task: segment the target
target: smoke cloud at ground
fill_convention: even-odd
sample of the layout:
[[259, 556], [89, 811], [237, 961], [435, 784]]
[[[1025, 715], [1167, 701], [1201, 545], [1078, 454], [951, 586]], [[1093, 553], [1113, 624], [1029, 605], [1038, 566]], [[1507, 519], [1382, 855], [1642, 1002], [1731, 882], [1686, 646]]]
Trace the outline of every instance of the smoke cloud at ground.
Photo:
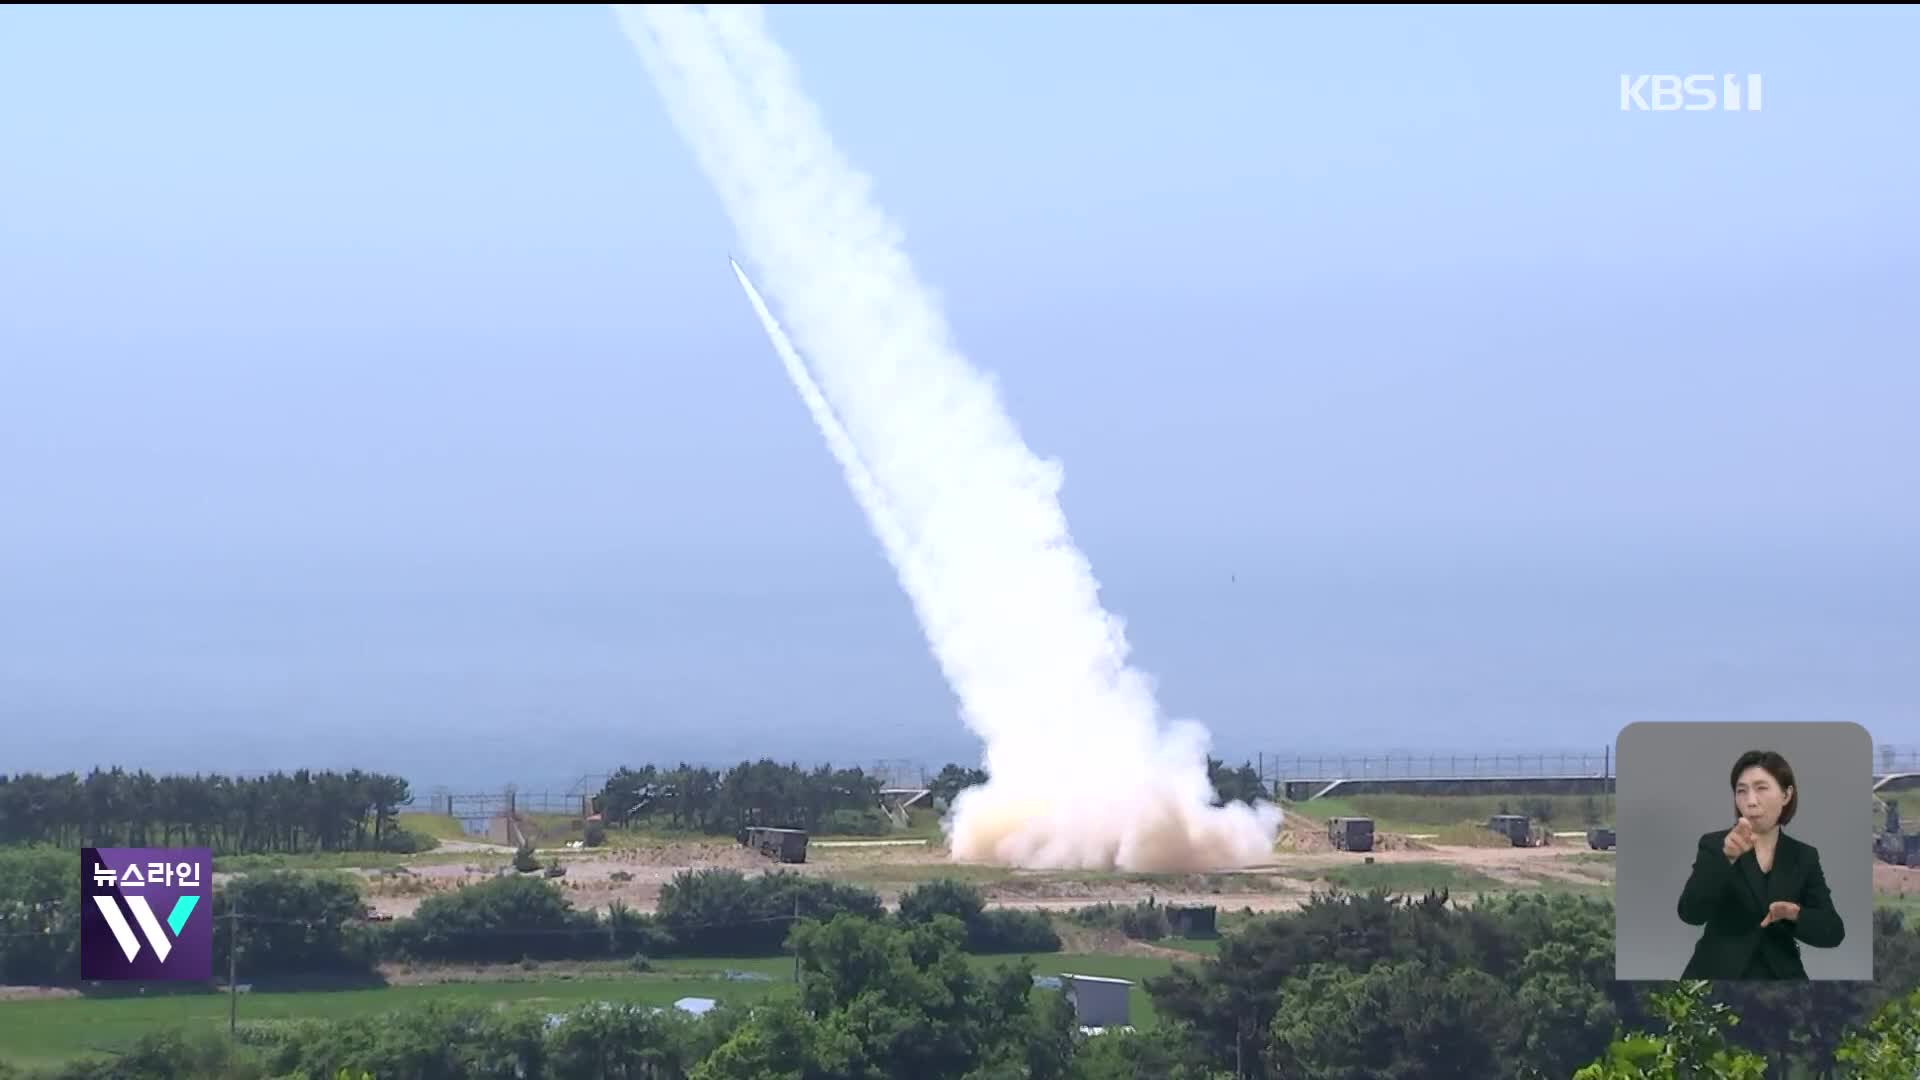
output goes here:
[[961, 793], [947, 826], [954, 859], [1033, 867], [1192, 870], [1259, 863], [1270, 856], [1281, 813], [1273, 805], [1214, 807], [1206, 770], [1208, 735], [1198, 724], [1163, 719], [1150, 678], [1130, 665], [1122, 621], [1103, 610], [1091, 568], [1073, 543], [1057, 498], [1062, 470], [1031, 453], [1001, 403], [994, 381], [961, 356], [928, 288], [915, 277], [895, 229], [868, 198], [869, 181], [843, 160], [756, 7], [619, 6], [620, 16], [664, 102], [736, 227], [742, 258], [778, 309], [777, 317], [743, 273], [740, 281], [897, 572], [969, 727], [983, 738], [990, 783]]

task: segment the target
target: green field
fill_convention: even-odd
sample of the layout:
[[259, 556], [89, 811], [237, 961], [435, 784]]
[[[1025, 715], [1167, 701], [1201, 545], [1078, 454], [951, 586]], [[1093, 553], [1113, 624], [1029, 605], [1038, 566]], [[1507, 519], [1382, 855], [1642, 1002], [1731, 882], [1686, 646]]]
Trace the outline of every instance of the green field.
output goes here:
[[[606, 847], [613, 849], [641, 848], [672, 842], [732, 842], [732, 834], [716, 834], [649, 823], [642, 825], [608, 829]], [[944, 838], [940, 825], [940, 814], [930, 809], [915, 807], [908, 810], [908, 828], [890, 830], [882, 834], [858, 834], [816, 833], [812, 838], [816, 840], [840, 841], [924, 839], [939, 844]], [[809, 859], [824, 856], [834, 849], [823, 849], [818, 857], [809, 852]]]
[[[594, 1001], [618, 1001], [664, 1006], [684, 997], [709, 997], [726, 1004], [749, 1004], [791, 991], [794, 965], [791, 957], [739, 959], [678, 959], [659, 961], [652, 972], [575, 978], [553, 975], [489, 982], [459, 982], [334, 991], [254, 992], [239, 995], [239, 1020], [336, 1019], [375, 1015], [429, 1002], [533, 1006], [557, 1012]], [[223, 993], [147, 997], [81, 998], [0, 1002], [0, 1062], [24, 1066], [57, 1064], [91, 1052], [112, 1051], [149, 1032], [180, 1026], [223, 1030], [228, 1022], [229, 998]], [[1152, 1023], [1156, 1016], [1139, 980], [1171, 971], [1174, 963], [1160, 958], [1093, 955], [1043, 954], [1030, 957], [1036, 975], [1056, 975], [1065, 972], [1132, 979], [1137, 983], [1131, 994], [1131, 1019], [1137, 1027]], [[972, 957], [977, 966], [990, 967], [1018, 959], [1014, 957]], [[727, 979], [728, 971], [765, 975], [769, 981]]]
[[513, 854], [504, 848], [497, 854], [490, 852], [452, 852], [432, 851], [416, 854], [365, 851], [355, 852], [311, 852], [214, 856], [213, 868], [216, 873], [243, 873], [282, 870], [302, 870], [315, 871], [357, 869], [381, 869], [406, 866], [445, 865], [507, 865]]
[[[338, 1019], [379, 1014], [431, 1001], [459, 1003], [533, 1005], [560, 1010], [601, 999], [663, 1006], [685, 996], [705, 996], [732, 1003], [759, 1000], [782, 985], [636, 975], [605, 979], [454, 983], [355, 990], [247, 993], [240, 996], [239, 1014], [242, 1021], [299, 1018]], [[23, 1066], [55, 1064], [92, 1051], [111, 1051], [148, 1032], [179, 1026], [223, 1030], [228, 1022], [229, 999], [222, 993], [143, 998], [64, 999], [0, 1003], [0, 1060]]]
[[1874, 901], [1874, 907], [1891, 909], [1902, 913], [1906, 926], [1920, 926], [1920, 895], [1910, 895], [1900, 896], [1882, 893], [1876, 893]]
[[1325, 872], [1320, 878], [1347, 891], [1362, 892], [1380, 887], [1402, 895], [1445, 889], [1453, 893], [1469, 894], [1477, 891], [1496, 892], [1512, 890], [1513, 886], [1476, 871], [1442, 863], [1374, 863], [1342, 867]]
[[432, 837], [438, 840], [462, 840], [479, 841], [485, 839], [467, 834], [460, 820], [441, 814], [412, 812], [399, 815], [397, 820], [401, 827], [409, 831]]
[[1430, 832], [1444, 826], [1471, 822], [1483, 827], [1488, 818], [1499, 813], [1531, 814], [1544, 807], [1548, 812], [1550, 824], [1555, 829], [1574, 830], [1587, 828], [1589, 809], [1598, 814], [1601, 826], [1613, 824], [1612, 799], [1602, 795], [1441, 795], [1371, 794], [1367, 795], [1335, 796], [1288, 804], [1293, 808], [1318, 819], [1336, 816], [1357, 816], [1374, 818], [1377, 830], [1392, 832]]
[[941, 879], [951, 879], [978, 885], [1001, 884], [1018, 876], [1015, 871], [1002, 868], [962, 864], [926, 863], [884, 863], [863, 865], [850, 860], [843, 863], [836, 863], [834, 849], [809, 851], [808, 860], [812, 864], [833, 868], [831, 876], [833, 880], [861, 886], [910, 886]]

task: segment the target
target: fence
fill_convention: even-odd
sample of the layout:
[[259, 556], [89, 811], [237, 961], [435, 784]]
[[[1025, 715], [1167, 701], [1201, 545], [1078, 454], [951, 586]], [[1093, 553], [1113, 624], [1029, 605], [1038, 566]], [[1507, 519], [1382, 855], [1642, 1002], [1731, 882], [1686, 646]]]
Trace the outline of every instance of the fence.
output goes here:
[[[1372, 754], [1260, 754], [1255, 761], [1256, 771], [1267, 788], [1279, 782], [1349, 779], [1431, 779], [1611, 777], [1617, 773], [1611, 746], [1592, 751], [1544, 751], [1490, 754], [1427, 752]], [[1920, 746], [1884, 745], [1875, 748], [1873, 764], [1875, 775], [1920, 771]]]
[[[1551, 750], [1489, 753], [1423, 752], [1288, 754], [1264, 753], [1242, 758], [1222, 755], [1228, 769], [1251, 763], [1265, 788], [1282, 782], [1348, 779], [1433, 779], [1607, 777], [1616, 775], [1611, 745], [1592, 750]], [[518, 813], [583, 815], [609, 774], [593, 774], [582, 778], [568, 791], [518, 792], [510, 786], [485, 794], [455, 794], [439, 788], [431, 794], [430, 812], [466, 819], [490, 818], [511, 809]], [[919, 788], [927, 785], [939, 769], [909, 758], [862, 762], [860, 767], [888, 788]], [[1873, 769], [1875, 776], [1920, 771], [1920, 744], [1885, 744], [1875, 747]], [[731, 765], [707, 764], [722, 773]]]
[[436, 791], [431, 794], [428, 809], [431, 813], [468, 820], [485, 819], [510, 812], [520, 814], [561, 814], [582, 817], [586, 803], [580, 794], [547, 791], [529, 792], [508, 789], [490, 793], [454, 793]]
[[1416, 753], [1368, 755], [1292, 755], [1260, 754], [1256, 761], [1256, 770], [1266, 786], [1288, 781], [1349, 779], [1458, 779], [1493, 778], [1606, 777], [1612, 774], [1611, 747], [1592, 752], [1552, 751], [1510, 754]]

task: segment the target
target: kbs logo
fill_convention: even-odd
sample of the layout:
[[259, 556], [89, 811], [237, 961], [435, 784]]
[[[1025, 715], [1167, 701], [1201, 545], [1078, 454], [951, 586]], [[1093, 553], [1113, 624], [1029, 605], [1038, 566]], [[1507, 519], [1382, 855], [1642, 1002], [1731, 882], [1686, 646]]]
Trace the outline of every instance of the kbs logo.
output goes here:
[[1730, 74], [1722, 76], [1700, 74], [1686, 75], [1622, 75], [1620, 79], [1620, 107], [1622, 111], [1741, 111], [1757, 112], [1762, 108], [1762, 77], [1758, 74], [1746, 75], [1744, 85], [1741, 76]]
[[211, 857], [210, 849], [82, 848], [81, 976], [83, 980], [207, 980], [212, 976]]

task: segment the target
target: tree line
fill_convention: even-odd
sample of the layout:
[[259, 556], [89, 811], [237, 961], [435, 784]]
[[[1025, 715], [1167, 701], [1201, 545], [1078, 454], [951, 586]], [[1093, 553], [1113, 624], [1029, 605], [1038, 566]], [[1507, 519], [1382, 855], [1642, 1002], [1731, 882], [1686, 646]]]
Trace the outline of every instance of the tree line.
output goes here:
[[[207, 847], [220, 854], [374, 850], [416, 851], [432, 843], [398, 826], [397, 814], [414, 801], [406, 779], [381, 772], [297, 770], [244, 778], [215, 774], [158, 774], [115, 766], [86, 773], [0, 775], [0, 845]], [[810, 770], [762, 758], [721, 770], [696, 766], [620, 768], [592, 800], [595, 812], [609, 826], [652, 825], [711, 834], [730, 834], [754, 823], [828, 833], [879, 833], [891, 827], [880, 807], [883, 781], [861, 769], [821, 765]], [[1250, 800], [1262, 795], [1259, 779], [1249, 763], [1232, 770], [1209, 758], [1209, 773], [1221, 801]], [[950, 763], [929, 783], [934, 806], [949, 806], [960, 790], [987, 782], [985, 770]]]
[[730, 834], [750, 825], [795, 828], [816, 832], [879, 832], [891, 827], [880, 809], [883, 781], [859, 768], [837, 768], [823, 764], [811, 770], [767, 759], [743, 761], [725, 771], [683, 764], [669, 769], [650, 764], [640, 768], [622, 767], [608, 779], [592, 805], [607, 825], [618, 827], [647, 825], [719, 835]]
[[0, 844], [25, 845], [140, 847], [207, 847], [220, 854], [366, 850], [415, 850], [424, 842], [396, 826], [396, 813], [413, 800], [407, 782], [398, 776], [355, 770], [344, 772], [297, 770], [241, 779], [222, 775], [160, 775], [116, 767], [87, 773], [0, 775]]
[[[891, 826], [879, 809], [883, 781], [857, 768], [816, 767], [811, 770], [763, 759], [742, 762], [724, 771], [692, 765], [623, 767], [609, 778], [592, 801], [594, 810], [609, 827], [646, 825], [725, 835], [754, 824], [822, 832], [883, 832]], [[1209, 777], [1217, 792], [1216, 803], [1270, 798], [1251, 762], [1230, 769], [1219, 759], [1208, 758]], [[961, 790], [988, 782], [986, 770], [949, 763], [927, 783], [932, 807], [950, 806]]]

